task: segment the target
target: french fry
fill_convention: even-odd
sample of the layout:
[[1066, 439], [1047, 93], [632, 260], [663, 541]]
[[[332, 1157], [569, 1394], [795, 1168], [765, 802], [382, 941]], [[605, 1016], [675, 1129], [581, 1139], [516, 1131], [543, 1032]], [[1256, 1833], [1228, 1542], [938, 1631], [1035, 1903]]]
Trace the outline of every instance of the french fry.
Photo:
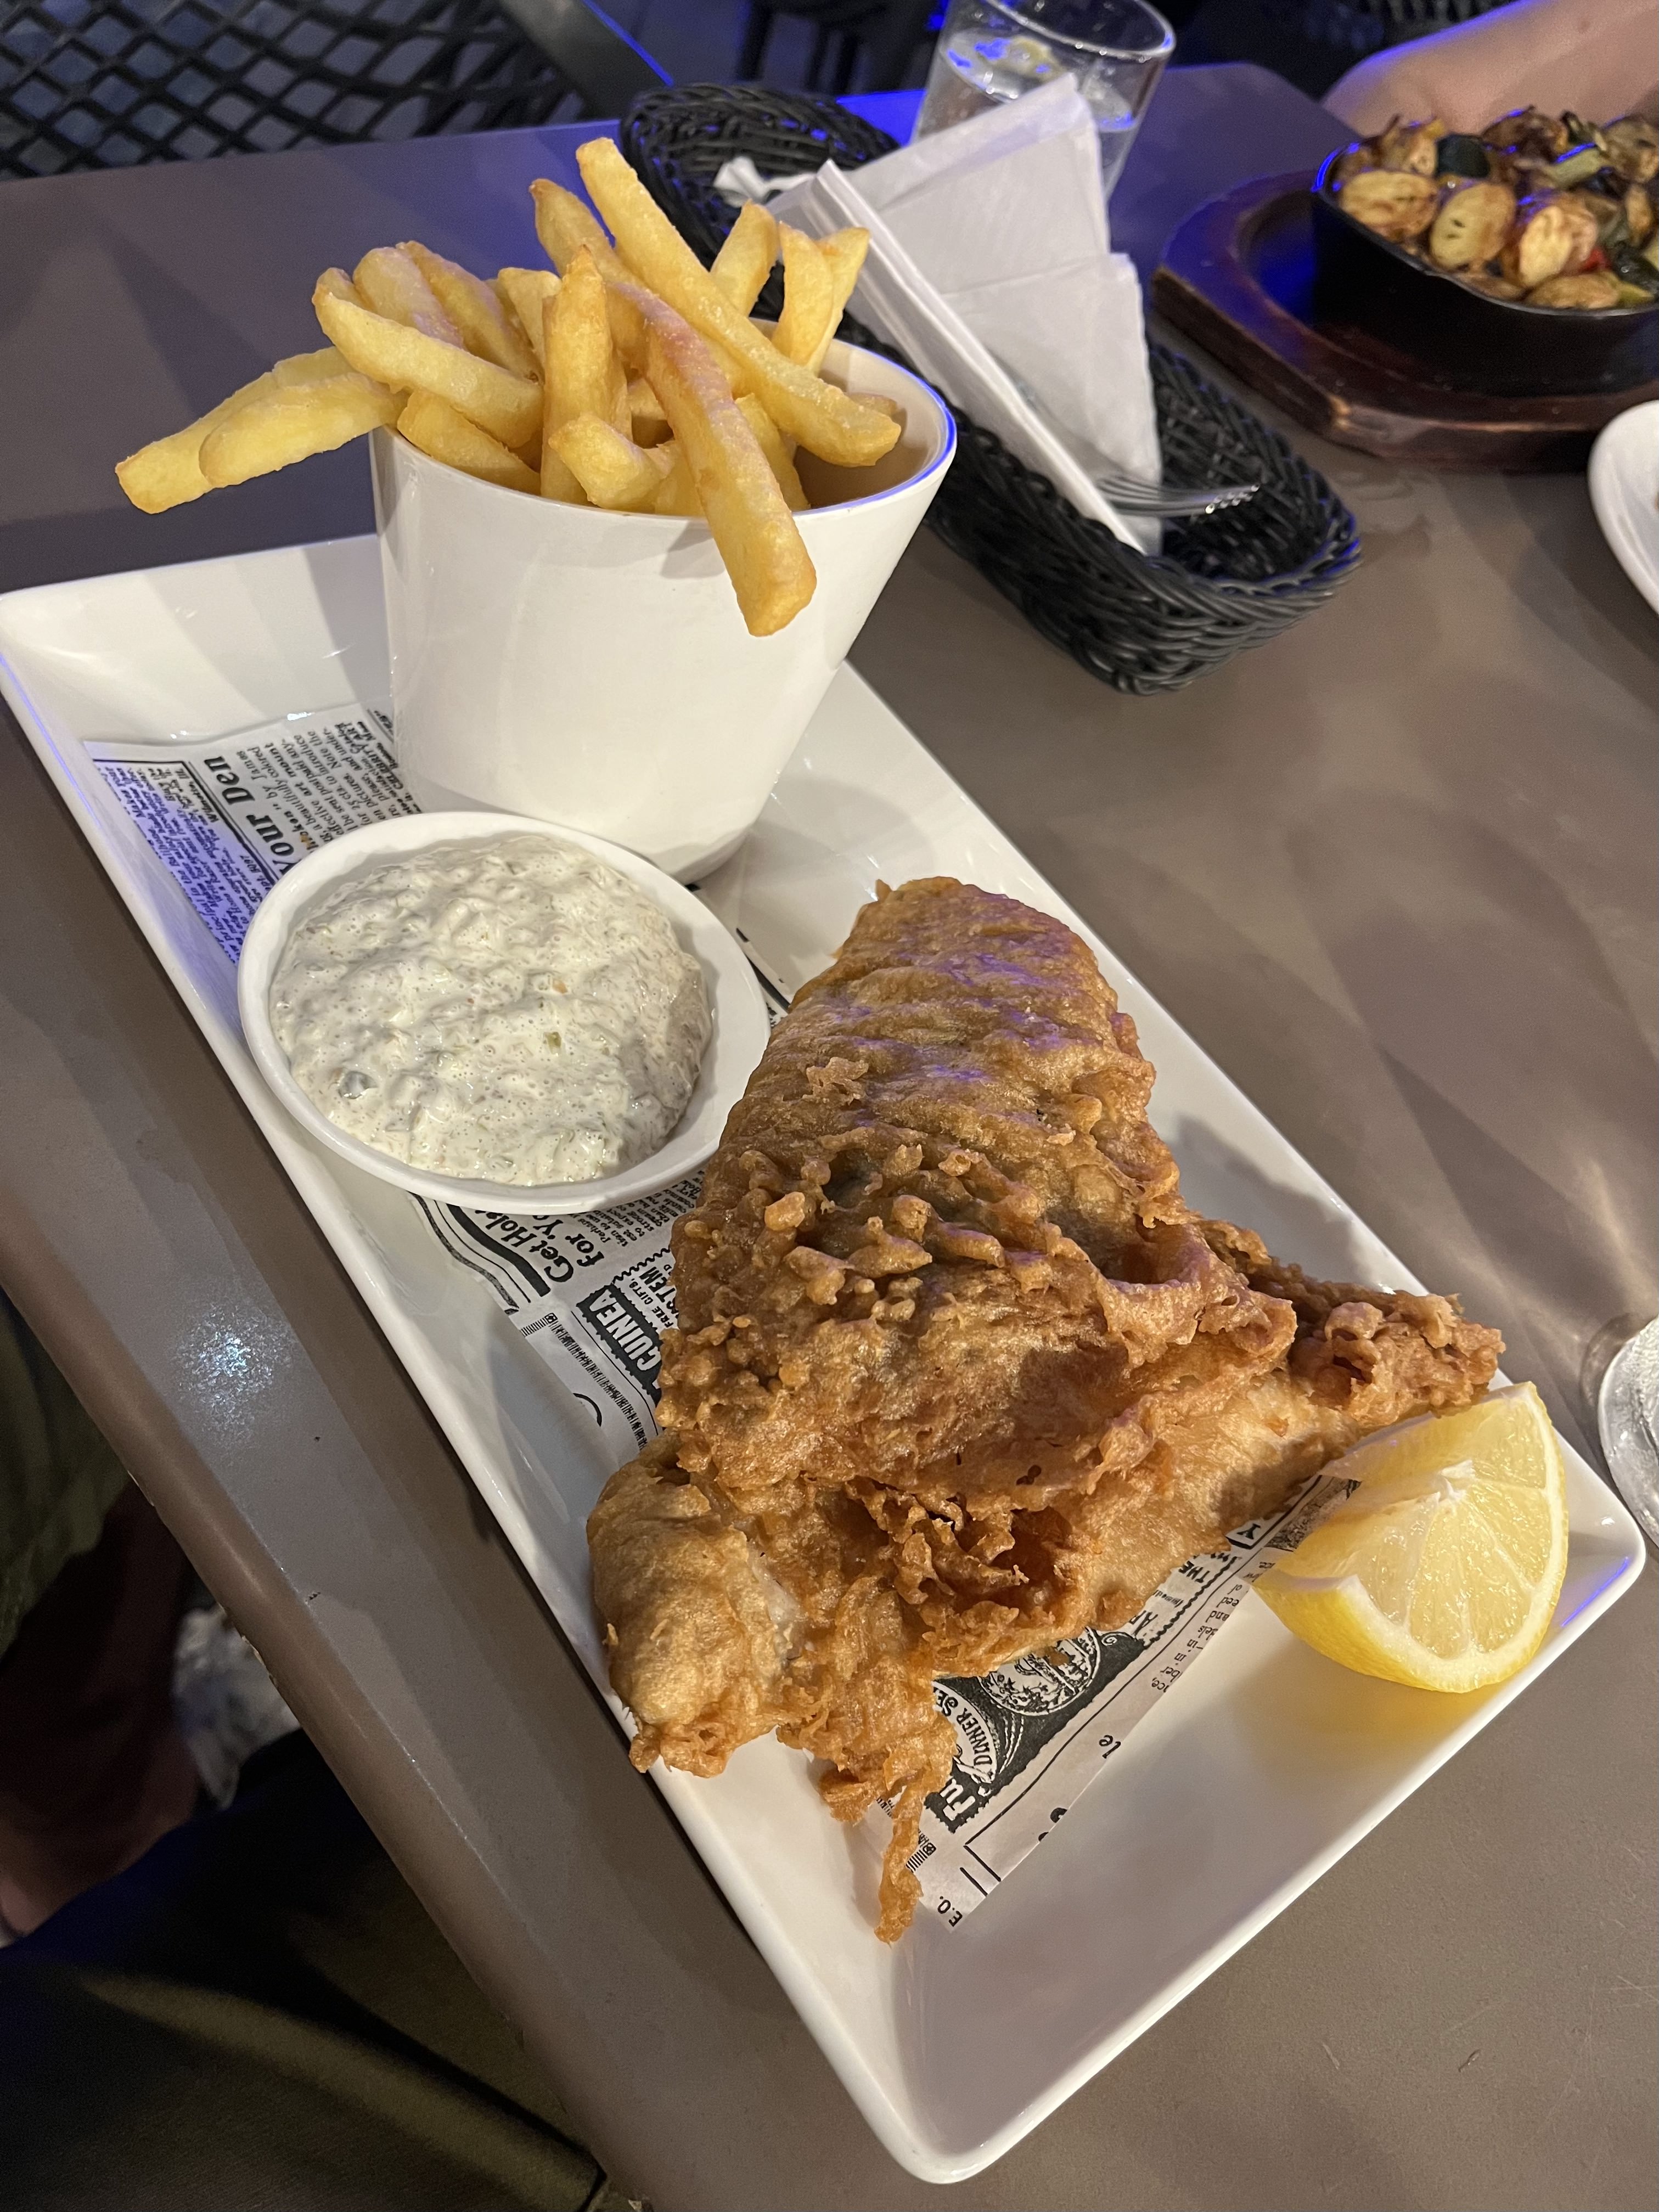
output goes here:
[[539, 449], [538, 485], [541, 496], [574, 505], [587, 504], [586, 495], [579, 481], [559, 456], [552, 434], [544, 435]]
[[199, 453], [206, 436], [237, 410], [284, 387], [348, 373], [349, 365], [332, 345], [311, 353], [286, 358], [183, 428], [150, 443], [116, 465], [117, 477], [130, 501], [144, 512], [156, 514], [199, 497], [213, 487], [200, 471]]
[[702, 510], [689, 463], [672, 440], [658, 449], [669, 457], [669, 464], [653, 506], [659, 514], [701, 519]]
[[807, 509], [811, 503], [805, 492], [784, 437], [754, 395], [744, 395], [736, 402], [774, 472], [789, 508], [795, 514]]
[[[538, 179], [531, 185], [536, 228], [544, 250], [562, 276], [583, 246], [589, 251], [602, 277], [627, 280], [630, 275], [599, 222], [577, 196], [549, 180]], [[630, 377], [641, 374], [645, 361], [645, 329], [638, 315], [623, 295], [607, 296], [613, 339]]]
[[[564, 342], [552, 336], [565, 281], [560, 276], [560, 289], [542, 301], [542, 444], [540, 447], [540, 472], [544, 500], [564, 500], [574, 507], [584, 507], [589, 495], [562, 461], [552, 435], [571, 419], [572, 409], [566, 392], [566, 365], [562, 365], [556, 379], [545, 373], [549, 357], [549, 338], [553, 338], [553, 360], [559, 363], [562, 342], [572, 354], [580, 354], [574, 339], [583, 336], [592, 348], [590, 303], [584, 303], [578, 313], [566, 307], [566, 320], [572, 324]], [[577, 377], [577, 387], [586, 388], [586, 378]]]
[[[134, 504], [154, 513], [336, 447], [375, 427], [398, 427], [410, 444], [441, 463], [503, 489], [617, 511], [706, 519], [750, 635], [775, 635], [811, 599], [817, 579], [794, 517], [810, 505], [794, 462], [798, 447], [841, 468], [866, 465], [896, 445], [904, 410], [889, 399], [847, 394], [817, 374], [865, 256], [866, 234], [848, 229], [821, 241], [779, 227], [762, 206], [744, 209], [713, 270], [705, 270], [608, 139], [582, 146], [578, 157], [599, 216], [576, 195], [543, 179], [532, 187], [538, 234], [559, 270], [504, 268], [489, 282], [414, 240], [371, 250], [352, 274], [330, 268], [318, 278], [311, 298], [328, 345], [278, 363], [196, 421], [118, 464], [118, 477]], [[777, 343], [747, 316], [782, 245], [786, 307]]]
[[808, 603], [815, 589], [816, 573], [774, 471], [708, 348], [684, 319], [658, 299], [641, 307], [647, 326], [647, 376], [673, 426], [677, 449], [688, 465], [704, 514], [727, 570], [746, 627], [753, 635], [769, 635], [781, 629]]
[[531, 270], [510, 267], [499, 270], [494, 286], [507, 311], [515, 318], [532, 352], [539, 374], [542, 357], [543, 308], [546, 301], [556, 295], [561, 279], [552, 270]]
[[907, 418], [902, 402], [888, 395], [863, 392], [855, 395], [861, 404], [882, 413], [902, 428]]
[[552, 429], [582, 415], [594, 415], [627, 437], [631, 424], [627, 379], [611, 339], [605, 286], [591, 252], [584, 246], [564, 274], [558, 294], [544, 307], [544, 440]]
[[[604, 228], [584, 203], [566, 189], [543, 179], [532, 183], [532, 191], [538, 236], [550, 258], [562, 272], [584, 246], [589, 250], [606, 284], [613, 338], [630, 379], [641, 376], [645, 364], [645, 327], [623, 289], [635, 281], [635, 273], [617, 252]], [[739, 365], [725, 348], [710, 339], [711, 348], [734, 391], [742, 380]]]
[[[698, 331], [726, 349], [737, 360], [745, 380], [780, 428], [821, 458], [844, 466], [866, 465], [879, 459], [896, 441], [897, 428], [780, 352], [730, 301], [659, 209], [612, 141], [599, 139], [579, 148], [578, 159], [590, 195], [619, 240], [623, 258], [641, 281]], [[659, 384], [659, 395], [673, 421], [673, 410]]]
[[785, 270], [785, 306], [775, 335], [779, 350], [817, 373], [821, 368], [868, 252], [869, 232], [851, 227], [816, 240], [785, 225], [780, 226]]
[[466, 473], [507, 489], [538, 495], [541, 486], [538, 472], [437, 395], [417, 389], [407, 398], [397, 419], [398, 430], [410, 442], [432, 458]]
[[326, 380], [280, 387], [239, 408], [205, 436], [198, 459], [206, 483], [217, 489], [273, 472], [317, 453], [331, 451], [375, 428], [395, 422], [401, 404], [398, 395], [365, 376], [349, 372]]
[[317, 289], [325, 289], [330, 297], [362, 307], [367, 307], [367, 303], [351, 279], [342, 269], [331, 268], [319, 276]]
[[640, 448], [606, 422], [586, 413], [558, 427], [550, 435], [559, 458], [576, 477], [592, 504], [603, 508], [636, 512], [650, 512], [673, 460], [667, 447]]
[[834, 304], [823, 336], [805, 364], [816, 373], [820, 372], [830, 344], [834, 339], [848, 300], [855, 288], [867, 254], [871, 234], [863, 228], [848, 227], [817, 241], [821, 255], [830, 268]]
[[539, 373], [537, 357], [523, 333], [510, 318], [494, 289], [465, 268], [415, 241], [404, 241], [400, 249], [419, 271], [469, 350], [523, 378], [535, 378]]
[[710, 274], [734, 307], [745, 316], [750, 313], [779, 254], [779, 224], [760, 202], [745, 202], [711, 266]]
[[338, 270], [325, 272], [313, 291], [313, 304], [322, 328], [355, 369], [395, 391], [431, 390], [510, 449], [526, 445], [536, 433], [543, 406], [540, 386], [426, 333], [392, 321], [343, 295], [335, 280], [344, 281]]
[[[331, 344], [313, 351], [278, 360], [268, 374], [276, 388], [284, 389], [303, 384], [323, 381], [348, 373], [349, 366], [337, 349]], [[252, 391], [257, 387], [250, 386], [244, 389]]]
[[458, 348], [463, 344], [462, 333], [441, 305], [422, 270], [402, 247], [380, 247], [364, 255], [353, 273], [353, 282], [362, 301], [371, 309], [390, 319]]
[[581, 482], [561, 455], [555, 434], [565, 424], [582, 415], [592, 415], [624, 434], [631, 421], [627, 401], [627, 380], [613, 341], [606, 290], [590, 250], [584, 245], [574, 254], [556, 294], [544, 301], [542, 312], [544, 375], [540, 480], [544, 495], [581, 504], [586, 495]]
[[530, 185], [535, 224], [541, 246], [561, 275], [567, 273], [577, 253], [586, 246], [603, 272], [606, 258], [616, 253], [610, 237], [592, 210], [575, 193], [545, 179], [538, 179]]
[[538, 450], [539, 465], [538, 485], [541, 496], [574, 505], [587, 504], [586, 496], [580, 482], [560, 457], [550, 435], [544, 436]]
[[779, 226], [785, 283], [784, 307], [775, 329], [775, 342], [779, 350], [793, 361], [807, 367], [830, 328], [835, 313], [833, 270], [817, 240], [787, 224]]
[[630, 419], [630, 435], [635, 444], [647, 449], [671, 438], [672, 433], [660, 403], [648, 384], [642, 378], [631, 380], [628, 387], [628, 399]]

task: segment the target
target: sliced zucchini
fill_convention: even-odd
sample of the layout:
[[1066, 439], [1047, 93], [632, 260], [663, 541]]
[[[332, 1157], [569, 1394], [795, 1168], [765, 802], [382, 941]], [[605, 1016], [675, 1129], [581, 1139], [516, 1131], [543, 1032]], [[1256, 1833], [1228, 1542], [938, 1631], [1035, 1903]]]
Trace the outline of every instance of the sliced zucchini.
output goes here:
[[1502, 249], [1516, 211], [1516, 197], [1504, 185], [1492, 181], [1473, 180], [1451, 185], [1441, 204], [1429, 234], [1429, 253], [1436, 264], [1444, 270], [1468, 269], [1495, 258]]
[[1540, 284], [1559, 276], [1576, 274], [1596, 249], [1599, 240], [1595, 219], [1582, 204], [1571, 197], [1546, 192], [1529, 197], [1520, 204], [1502, 257], [1503, 271], [1529, 294]]
[[1659, 176], [1659, 130], [1645, 117], [1631, 114], [1608, 124], [1598, 137], [1609, 164], [1628, 182], [1646, 183]]
[[1459, 280], [1488, 296], [1508, 301], [1520, 301], [1524, 295], [1522, 287], [1512, 280], [1485, 269], [1471, 269], [1457, 272]]
[[1526, 294], [1528, 305], [1589, 311], [1606, 309], [1620, 305], [1620, 283], [1609, 271], [1599, 270], [1570, 275], [1559, 275], [1545, 281]]
[[1431, 178], [1413, 173], [1379, 168], [1352, 177], [1341, 188], [1340, 204], [1348, 214], [1380, 235], [1402, 244], [1421, 235], [1433, 222], [1440, 197]]
[[1386, 170], [1431, 178], [1436, 173], [1438, 143], [1445, 134], [1445, 126], [1436, 118], [1427, 123], [1393, 124], [1375, 141], [1378, 165]]
[[1466, 133], [1449, 133], [1439, 141], [1437, 149], [1436, 172], [1440, 176], [1458, 176], [1480, 179], [1486, 178], [1490, 173], [1491, 162], [1488, 150], [1478, 136]]
[[1567, 127], [1562, 120], [1530, 106], [1498, 118], [1480, 134], [1487, 147], [1552, 161], [1568, 150], [1571, 141]]
[[1644, 304], [1659, 296], [1659, 270], [1646, 256], [1627, 243], [1610, 251], [1609, 261], [1612, 272], [1621, 284], [1638, 290], [1644, 295]]
[[1626, 223], [1621, 198], [1594, 190], [1579, 189], [1568, 195], [1570, 199], [1586, 211], [1595, 226], [1598, 242], [1606, 251], [1626, 235]]
[[1551, 164], [1549, 181], [1557, 189], [1567, 189], [1587, 183], [1606, 166], [1606, 158], [1600, 146], [1591, 143], [1571, 148]]
[[1360, 140], [1347, 147], [1339, 158], [1334, 173], [1334, 182], [1339, 188], [1353, 176], [1379, 167], [1376, 149], [1371, 141]]

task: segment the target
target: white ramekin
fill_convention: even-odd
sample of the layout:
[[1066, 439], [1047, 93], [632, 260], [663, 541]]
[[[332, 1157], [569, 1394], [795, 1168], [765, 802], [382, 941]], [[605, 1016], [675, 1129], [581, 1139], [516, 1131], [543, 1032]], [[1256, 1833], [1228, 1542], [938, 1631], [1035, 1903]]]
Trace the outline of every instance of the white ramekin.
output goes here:
[[[638, 855], [592, 835], [510, 814], [468, 811], [401, 816], [347, 833], [307, 857], [279, 879], [257, 911], [241, 950], [236, 979], [245, 1041], [267, 1085], [295, 1121], [332, 1152], [380, 1179], [422, 1197], [481, 1212], [526, 1216], [583, 1212], [647, 1196], [684, 1177], [708, 1160], [767, 1042], [768, 1019], [763, 997], [748, 960], [731, 934], [690, 891]], [[702, 967], [714, 1030], [693, 1093], [678, 1125], [659, 1152], [614, 1174], [585, 1182], [527, 1186], [448, 1176], [411, 1166], [351, 1136], [331, 1122], [300, 1086], [271, 1027], [269, 1007], [271, 981], [292, 932], [306, 914], [340, 882], [432, 845], [537, 833], [592, 851], [643, 890], [664, 912], [681, 945]]]

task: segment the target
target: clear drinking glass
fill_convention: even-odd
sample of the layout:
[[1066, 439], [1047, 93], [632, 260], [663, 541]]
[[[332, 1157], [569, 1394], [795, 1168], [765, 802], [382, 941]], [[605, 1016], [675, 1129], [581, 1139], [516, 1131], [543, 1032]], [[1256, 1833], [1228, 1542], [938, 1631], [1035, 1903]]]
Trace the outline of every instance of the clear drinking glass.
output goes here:
[[1018, 6], [1000, 4], [1000, 0], [950, 0], [915, 127], [918, 137], [945, 129], [1073, 72], [1095, 118], [1100, 150], [1103, 192], [1109, 198], [1174, 43], [1174, 33], [1162, 15], [1142, 0], [1020, 0]]
[[1603, 1450], [1618, 1489], [1650, 1540], [1659, 1545], [1659, 1322], [1657, 1318], [1626, 1341], [1611, 1359], [1601, 1381], [1597, 1399], [1598, 1425]]

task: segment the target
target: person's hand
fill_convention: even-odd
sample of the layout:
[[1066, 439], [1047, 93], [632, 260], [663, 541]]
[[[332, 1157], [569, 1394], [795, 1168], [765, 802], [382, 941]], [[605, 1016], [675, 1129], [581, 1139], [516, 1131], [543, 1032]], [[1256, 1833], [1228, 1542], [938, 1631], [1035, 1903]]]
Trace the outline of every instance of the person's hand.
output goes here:
[[1437, 115], [1451, 130], [1477, 131], [1500, 115], [1530, 104], [1552, 113], [1570, 108], [1596, 122], [1659, 108], [1659, 0], [1513, 0], [1511, 4], [1444, 32], [1375, 55], [1346, 73], [1325, 95], [1323, 104], [1360, 135], [1379, 132], [1391, 119], [1425, 120]]

